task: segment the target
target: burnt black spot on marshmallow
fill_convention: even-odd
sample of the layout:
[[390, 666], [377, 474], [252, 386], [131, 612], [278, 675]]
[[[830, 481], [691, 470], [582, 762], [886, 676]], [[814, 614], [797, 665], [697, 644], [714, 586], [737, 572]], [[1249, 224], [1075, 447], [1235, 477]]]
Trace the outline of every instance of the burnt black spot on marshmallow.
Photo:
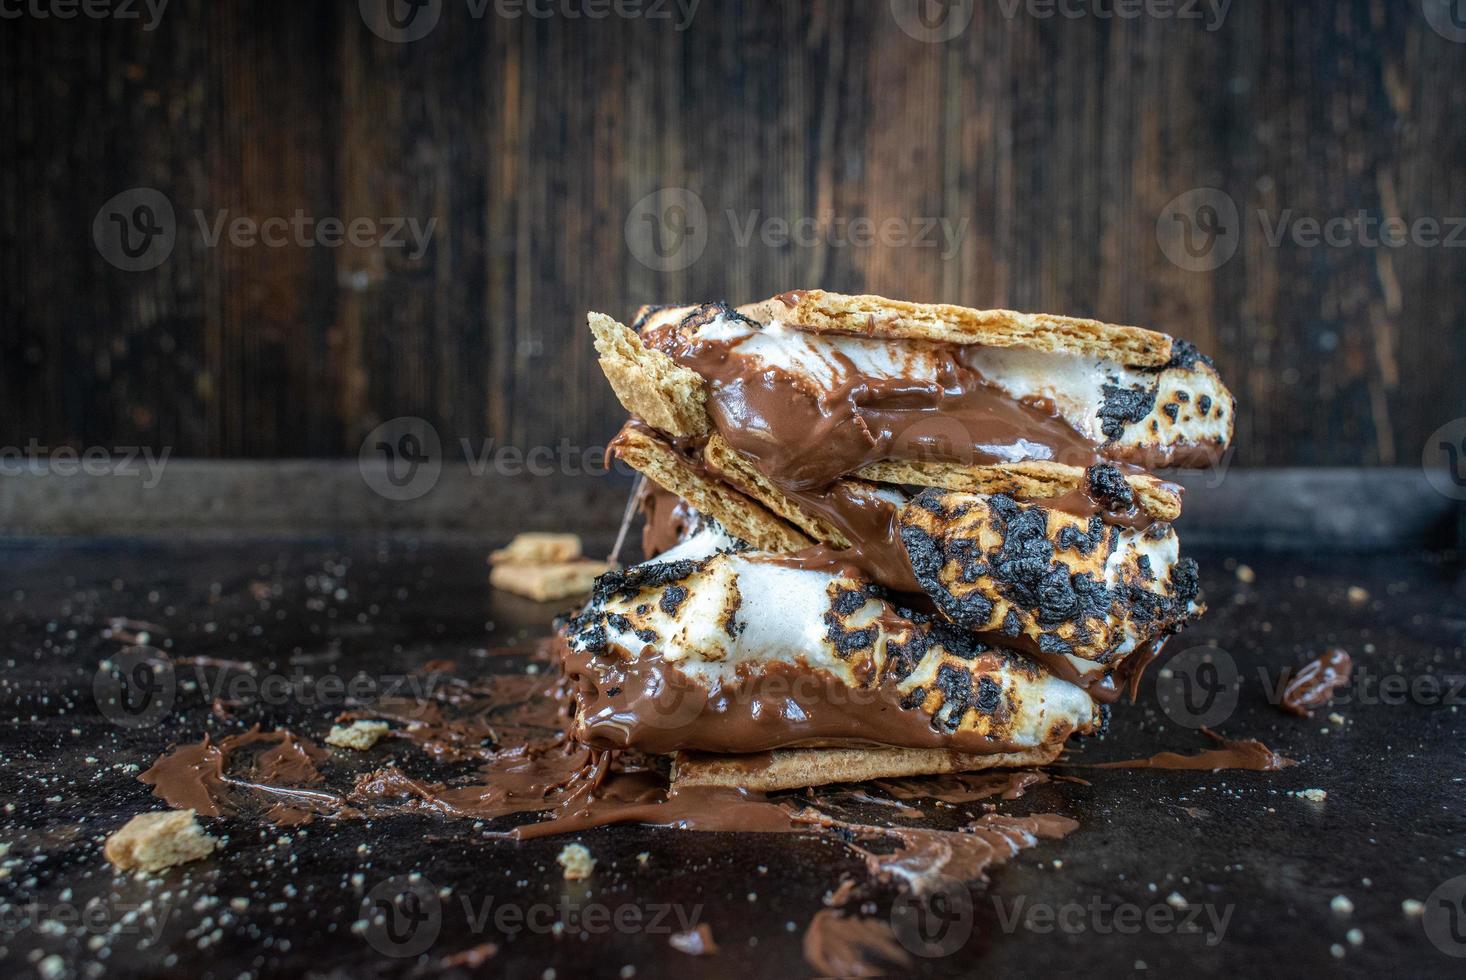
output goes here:
[[1183, 403], [1188, 403], [1190, 400], [1190, 395], [1188, 391], [1178, 389], [1173, 396], [1176, 401]]
[[1199, 361], [1209, 366], [1213, 364], [1212, 359], [1201, 353], [1194, 344], [1184, 339], [1175, 338], [1172, 344], [1172, 356], [1164, 368], [1192, 369]]
[[631, 325], [631, 329], [635, 332], [640, 333], [652, 316], [665, 310], [673, 308], [671, 304], [662, 304], [658, 305], [648, 305], [643, 307], [637, 317]]
[[938, 669], [935, 685], [942, 694], [948, 712], [945, 725], [949, 732], [955, 731], [960, 727], [963, 716], [973, 697], [972, 678], [968, 672], [945, 664]]
[[[669, 616], [675, 616], [682, 603], [686, 600], [688, 593], [687, 589], [679, 585], [672, 585], [664, 590], [658, 604], [661, 610]], [[638, 607], [639, 612], [645, 607]]]
[[1092, 515], [1083, 531], [1076, 525], [1068, 525], [1061, 529], [1057, 537], [1058, 547], [1062, 550], [1071, 550], [1087, 556], [1104, 541], [1106, 533], [1105, 525], [1099, 515]]
[[868, 596], [863, 591], [847, 589], [838, 589], [833, 605], [835, 613], [841, 616], [849, 616], [864, 606], [868, 600]]
[[1101, 422], [1101, 432], [1111, 440], [1119, 438], [1128, 424], [1142, 420], [1153, 410], [1156, 396], [1156, 388], [1132, 388], [1106, 384], [1102, 388], [1103, 401], [1097, 415]]
[[848, 660], [860, 653], [872, 649], [879, 632], [878, 628], [874, 626], [856, 630], [847, 629], [843, 622], [833, 609], [825, 613], [823, 619], [827, 627], [826, 638], [833, 646], [838, 656], [843, 660]]
[[684, 560], [669, 562], [655, 562], [638, 565], [622, 570], [609, 571], [596, 580], [591, 599], [591, 605], [599, 605], [614, 597], [632, 598], [645, 589], [659, 588], [685, 579], [702, 568], [705, 560]]
[[1162, 411], [1173, 423], [1178, 420], [1180, 405], [1174, 402], [1168, 402], [1162, 406]]
[[1212, 399], [1207, 395], [1202, 395], [1198, 396], [1197, 407], [1203, 417], [1210, 411], [1212, 404]]
[[725, 300], [698, 306], [688, 313], [679, 324], [678, 330], [692, 330], [709, 325], [720, 318], [739, 321], [756, 330], [759, 325], [736, 311]]
[[1127, 510], [1134, 505], [1134, 493], [1130, 485], [1115, 465], [1107, 463], [1091, 465], [1086, 471], [1086, 484], [1090, 496], [1110, 510]]
[[997, 711], [1002, 702], [1002, 687], [988, 677], [984, 676], [979, 679], [978, 689], [972, 705], [983, 714], [992, 714]]

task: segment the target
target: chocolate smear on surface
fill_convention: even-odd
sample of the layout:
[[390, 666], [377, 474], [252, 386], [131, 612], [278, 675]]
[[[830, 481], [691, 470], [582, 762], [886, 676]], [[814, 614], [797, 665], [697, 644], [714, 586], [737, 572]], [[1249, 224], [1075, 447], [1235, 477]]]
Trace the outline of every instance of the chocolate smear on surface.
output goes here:
[[216, 742], [207, 734], [200, 743], [178, 747], [157, 760], [138, 780], [154, 787], [154, 794], [178, 809], [190, 808], [207, 817], [258, 816], [281, 825], [306, 823], [323, 814], [341, 815], [352, 809], [341, 795], [316, 788], [324, 779], [317, 766], [327, 755], [322, 749], [286, 730], [262, 732], [257, 725], [246, 732], [223, 737]]
[[[850, 846], [865, 859], [868, 871], [879, 878], [895, 881], [922, 895], [946, 877], [969, 881], [987, 881], [987, 869], [1001, 865], [1043, 839], [1061, 839], [1080, 827], [1076, 820], [1055, 814], [1040, 814], [1018, 817], [988, 813], [958, 830], [905, 827], [880, 827], [843, 821], [808, 808], [795, 815], [797, 821], [828, 829], [843, 831], [854, 838]], [[889, 853], [872, 849], [865, 844], [878, 841], [897, 845]]]
[[1090, 764], [1090, 768], [1144, 768], [1178, 770], [1206, 770], [1233, 769], [1257, 771], [1274, 771], [1297, 765], [1297, 761], [1285, 757], [1275, 752], [1256, 739], [1230, 740], [1207, 728], [1203, 727], [1202, 731], [1218, 744], [1218, 748], [1206, 750], [1194, 755], [1184, 755], [1173, 752], [1161, 752], [1149, 758]]
[[981, 801], [996, 796], [1008, 801], [1021, 798], [1030, 787], [1050, 782], [1051, 777], [1044, 771], [994, 771], [972, 774], [954, 774], [896, 779], [883, 779], [875, 782], [875, 786], [898, 800], [911, 800], [930, 799], [953, 804]]
[[823, 909], [816, 913], [806, 929], [803, 941], [803, 956], [819, 976], [844, 977], [871, 977], [891, 975], [914, 966], [913, 960], [897, 940], [889, 922], [883, 919], [847, 915], [833, 909]]
[[1325, 650], [1316, 658], [1288, 676], [1277, 705], [1284, 711], [1302, 717], [1311, 717], [1315, 710], [1326, 706], [1337, 689], [1348, 684], [1352, 676], [1353, 664], [1349, 653], [1341, 648], [1333, 647]]

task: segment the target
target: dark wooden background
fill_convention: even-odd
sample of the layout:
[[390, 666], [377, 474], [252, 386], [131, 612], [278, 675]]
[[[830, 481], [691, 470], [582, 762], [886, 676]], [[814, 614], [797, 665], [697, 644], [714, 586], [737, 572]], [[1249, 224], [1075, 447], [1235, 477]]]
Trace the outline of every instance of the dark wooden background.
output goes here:
[[[177, 456], [352, 456], [370, 427], [400, 414], [428, 417], [448, 442], [463, 437], [518, 446], [603, 441], [621, 414], [595, 368], [582, 315], [591, 308], [624, 315], [640, 302], [725, 298], [740, 301], [803, 285], [1088, 315], [1167, 328], [1212, 351], [1240, 397], [1239, 463], [1414, 464], [1435, 427], [1466, 412], [1466, 252], [1459, 248], [1271, 247], [1252, 214], [1466, 217], [1466, 47], [1431, 29], [1418, 0], [1234, 0], [1219, 31], [1198, 20], [1036, 17], [1007, 0], [978, 0], [972, 23], [953, 41], [926, 44], [901, 30], [888, 2], [700, 2], [686, 31], [667, 20], [505, 17], [473, 18], [466, 0], [444, 0], [440, 23], [421, 41], [392, 44], [369, 31], [356, 3], [173, 0], [153, 31], [132, 20], [0, 20], [0, 445], [169, 446]], [[437, 218], [436, 234], [421, 260], [385, 248], [205, 247], [191, 213]], [[925, 247], [739, 244], [735, 230], [754, 217], [968, 221], [956, 255]], [[1225, 190], [1246, 216], [1237, 255], [1215, 272], [1184, 271], [1163, 255], [1155, 225], [1167, 201], [1197, 186]], [[157, 270], [125, 273], [107, 264], [92, 238], [92, 221], [105, 200], [138, 185], [163, 191], [178, 212], [178, 242]], [[705, 250], [688, 268], [662, 273], [639, 262], [625, 230], [634, 204], [658, 188], [691, 188], [707, 209]]]

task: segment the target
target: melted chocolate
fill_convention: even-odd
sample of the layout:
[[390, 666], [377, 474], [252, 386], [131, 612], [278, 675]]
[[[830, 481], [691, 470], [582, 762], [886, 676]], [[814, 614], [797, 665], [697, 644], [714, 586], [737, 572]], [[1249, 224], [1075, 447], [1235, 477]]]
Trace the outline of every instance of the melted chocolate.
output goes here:
[[927, 714], [902, 705], [902, 696], [892, 684], [858, 689], [823, 671], [776, 661], [762, 662], [730, 684], [706, 684], [665, 661], [651, 645], [633, 660], [570, 650], [565, 651], [566, 675], [575, 683], [579, 707], [575, 737], [597, 748], [620, 749], [630, 746], [657, 755], [682, 750], [741, 755], [785, 747], [876, 745], [945, 749], [970, 753], [1012, 752], [1022, 748], [999, 738], [934, 729]]
[[1202, 728], [1203, 732], [1218, 744], [1218, 748], [1204, 751], [1194, 755], [1183, 755], [1172, 752], [1161, 752], [1149, 758], [1092, 764], [1092, 768], [1146, 768], [1176, 770], [1206, 770], [1233, 769], [1257, 771], [1273, 771], [1297, 765], [1297, 761], [1282, 756], [1255, 739], [1230, 740], [1207, 728]]
[[886, 460], [918, 460], [960, 463], [989, 463], [1025, 459], [1048, 459], [1086, 467], [1103, 459], [1098, 448], [1045, 406], [1020, 402], [992, 385], [958, 357], [959, 349], [948, 345], [924, 345], [938, 361], [935, 380], [891, 379], [864, 374], [851, 359], [831, 349], [827, 356], [837, 367], [844, 382], [830, 390], [812, 386], [802, 377], [761, 364], [739, 350], [739, 341], [714, 340], [677, 328], [649, 331], [643, 339], [709, 381], [708, 411], [718, 432], [783, 491], [819, 490], [870, 463]]
[[838, 977], [874, 977], [891, 975], [895, 971], [909, 970], [915, 965], [910, 955], [897, 940], [889, 920], [847, 914], [833, 909], [821, 909], [807, 926], [803, 941], [803, 956], [819, 976]]
[[1328, 648], [1290, 676], [1283, 689], [1279, 705], [1282, 710], [1303, 717], [1311, 717], [1315, 710], [1327, 705], [1335, 690], [1348, 684], [1352, 676], [1352, 658], [1343, 648]]

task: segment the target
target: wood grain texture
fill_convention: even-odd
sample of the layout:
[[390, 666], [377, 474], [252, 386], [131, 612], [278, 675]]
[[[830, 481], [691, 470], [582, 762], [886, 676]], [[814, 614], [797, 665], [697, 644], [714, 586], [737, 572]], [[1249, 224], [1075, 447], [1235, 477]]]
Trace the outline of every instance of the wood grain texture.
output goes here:
[[[1416, 3], [1369, 0], [1234, 1], [1217, 31], [1198, 20], [1037, 17], [1023, 0], [976, 2], [971, 24], [953, 40], [927, 44], [902, 31], [889, 2], [700, 2], [687, 30], [665, 20], [570, 17], [561, 3], [550, 17], [474, 15], [466, 0], [443, 0], [439, 24], [422, 40], [393, 44], [369, 30], [356, 4], [221, 1], [168, 7], [155, 30], [116, 20], [14, 18], [0, 29], [0, 445], [167, 446], [180, 457], [352, 456], [372, 426], [401, 414], [429, 418], [450, 448], [463, 439], [515, 446], [600, 443], [615, 430], [620, 412], [594, 366], [585, 310], [625, 315], [641, 302], [756, 298], [799, 285], [1089, 316], [1168, 329], [1211, 351], [1239, 396], [1238, 464], [1413, 464], [1435, 427], [1466, 413], [1466, 251], [1456, 247], [1270, 244], [1266, 225], [1292, 217], [1466, 218], [1466, 47], [1435, 32]], [[435, 220], [427, 250], [207, 244], [198, 225], [228, 215]], [[105, 262], [90, 233], [102, 202], [138, 185], [161, 190], [177, 211], [177, 244], [158, 269], [127, 273]], [[1225, 191], [1241, 212], [1237, 254], [1215, 271], [1188, 271], [1166, 259], [1155, 228], [1169, 201], [1201, 186]], [[675, 244], [679, 220], [655, 229], [635, 207], [650, 193], [685, 187], [705, 211], [683, 249], [703, 243], [695, 262], [663, 272], [654, 246]], [[917, 244], [850, 242], [849, 223], [863, 219], [910, 236], [939, 221], [961, 234], [948, 248], [938, 225]], [[807, 219], [819, 224], [811, 240], [780, 241], [781, 225]]]

